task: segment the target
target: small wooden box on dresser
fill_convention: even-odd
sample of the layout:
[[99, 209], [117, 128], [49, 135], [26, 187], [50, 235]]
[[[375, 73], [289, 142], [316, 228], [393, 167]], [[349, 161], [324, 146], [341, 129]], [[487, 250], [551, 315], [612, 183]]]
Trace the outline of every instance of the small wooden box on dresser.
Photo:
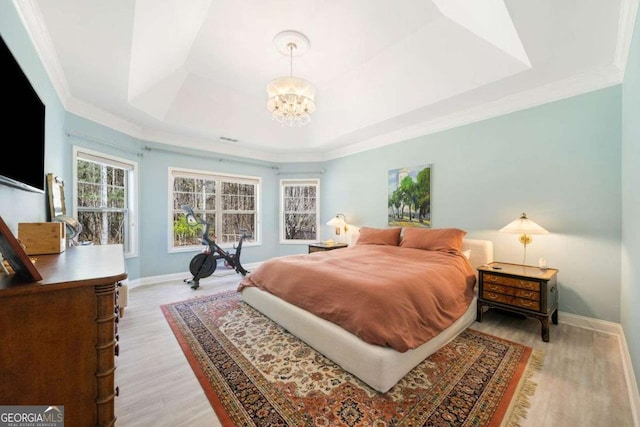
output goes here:
[[484, 308], [496, 308], [538, 319], [541, 324], [541, 333], [543, 341], [549, 342], [550, 319], [553, 324], [558, 324], [558, 299], [557, 276], [558, 270], [550, 268], [544, 270], [537, 267], [497, 262], [494, 262], [478, 268], [479, 278], [479, 291], [477, 305], [477, 321], [482, 323]]
[[44, 280], [33, 283], [18, 283], [15, 276], [0, 276], [0, 331], [2, 346], [0, 350], [0, 405], [37, 405], [64, 406], [64, 420], [66, 426], [114, 426], [116, 421], [114, 400], [118, 392], [115, 382], [115, 358], [118, 354], [117, 324], [119, 320], [117, 298], [119, 282], [126, 278], [123, 250], [122, 245], [73, 246], [59, 254], [38, 256], [35, 265]]

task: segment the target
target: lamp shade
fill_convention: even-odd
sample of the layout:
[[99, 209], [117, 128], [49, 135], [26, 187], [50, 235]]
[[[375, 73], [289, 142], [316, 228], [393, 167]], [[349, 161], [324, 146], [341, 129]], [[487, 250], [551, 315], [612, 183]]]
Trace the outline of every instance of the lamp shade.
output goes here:
[[524, 212], [519, 218], [513, 221], [501, 229], [500, 230], [501, 232], [530, 235], [531, 234], [549, 234], [549, 232], [545, 229], [539, 225], [527, 218], [526, 214]]
[[346, 223], [343, 218], [340, 217], [340, 216], [336, 216], [327, 222], [327, 225], [335, 227], [342, 227], [346, 225]]

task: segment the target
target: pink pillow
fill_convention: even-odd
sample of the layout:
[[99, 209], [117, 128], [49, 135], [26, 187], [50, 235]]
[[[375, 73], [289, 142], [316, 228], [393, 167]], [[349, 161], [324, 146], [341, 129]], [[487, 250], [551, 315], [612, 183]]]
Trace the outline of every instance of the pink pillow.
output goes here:
[[403, 238], [399, 245], [403, 247], [457, 253], [461, 251], [463, 238], [468, 232], [455, 228], [431, 229], [405, 227]]
[[398, 227], [385, 229], [365, 227], [361, 227], [356, 245], [385, 245], [398, 246], [402, 229]]

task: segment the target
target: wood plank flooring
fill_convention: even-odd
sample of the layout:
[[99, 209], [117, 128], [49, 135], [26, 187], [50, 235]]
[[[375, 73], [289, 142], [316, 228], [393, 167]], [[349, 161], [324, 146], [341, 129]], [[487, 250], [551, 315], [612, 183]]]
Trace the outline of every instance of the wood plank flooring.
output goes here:
[[[116, 382], [121, 393], [116, 399], [117, 427], [204, 426], [221, 426], [180, 348], [160, 309], [159, 305], [236, 288], [241, 276], [224, 271], [202, 281], [200, 289], [194, 290], [184, 283], [174, 282], [140, 286], [130, 290], [128, 306], [119, 324], [120, 355], [117, 359]], [[533, 347], [544, 352], [544, 368], [532, 378], [538, 385], [522, 427], [570, 427], [633, 426], [632, 414], [625, 383], [618, 340], [616, 336], [575, 327], [566, 324], [552, 325], [549, 344], [541, 341], [539, 321], [505, 315], [491, 310], [485, 314], [483, 323], [473, 323], [472, 328]]]

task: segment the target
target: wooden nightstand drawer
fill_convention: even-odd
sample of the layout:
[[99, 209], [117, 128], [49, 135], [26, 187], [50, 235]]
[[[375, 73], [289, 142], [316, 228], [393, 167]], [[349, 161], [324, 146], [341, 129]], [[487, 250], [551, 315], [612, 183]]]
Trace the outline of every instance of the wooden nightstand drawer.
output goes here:
[[525, 308], [531, 310], [539, 311], [540, 305], [539, 300], [534, 300], [522, 298], [515, 297], [508, 295], [492, 292], [484, 290], [482, 294], [482, 298], [484, 299], [493, 301], [513, 306]]
[[484, 290], [482, 294], [482, 298], [511, 305], [513, 300], [513, 297], [503, 294], [492, 292], [491, 292]]
[[538, 291], [540, 290], [540, 283], [536, 281], [532, 281], [514, 278], [495, 275], [493, 274], [484, 274], [484, 281], [487, 282], [501, 284], [503, 285]]
[[540, 310], [540, 302], [535, 300], [526, 299], [520, 298], [513, 298], [512, 305], [524, 308], [531, 310], [538, 311]]
[[539, 300], [540, 298], [540, 293], [536, 291], [531, 290], [512, 287], [503, 286], [485, 282], [483, 288], [484, 291], [495, 292], [514, 296], [528, 299]]

